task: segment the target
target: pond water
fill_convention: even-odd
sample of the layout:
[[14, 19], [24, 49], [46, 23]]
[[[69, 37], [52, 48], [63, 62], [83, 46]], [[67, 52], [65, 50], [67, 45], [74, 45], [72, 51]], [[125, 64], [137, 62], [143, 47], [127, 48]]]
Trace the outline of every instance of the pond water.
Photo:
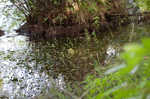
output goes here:
[[[41, 94], [47, 94], [51, 95], [48, 90], [55, 86], [54, 85], [60, 89], [64, 89], [68, 82], [78, 82], [82, 81], [85, 77], [85, 75], [89, 73], [94, 71], [95, 59], [97, 61], [101, 69], [107, 69], [107, 65], [116, 63], [115, 56], [119, 56], [119, 52], [122, 51], [122, 47], [129, 42], [139, 42], [141, 37], [150, 36], [150, 25], [141, 23], [142, 24], [136, 24], [132, 23], [124, 27], [120, 27], [117, 31], [106, 33], [106, 36], [101, 37], [101, 36], [90, 38], [88, 34], [85, 38], [65, 39], [49, 41], [38, 41], [40, 42], [29, 41], [29, 37], [19, 35], [13, 30], [18, 28], [21, 23], [17, 22], [13, 28], [8, 27], [13, 23], [12, 17], [5, 17], [0, 10], [0, 22], [1, 28], [6, 31], [4, 36], [0, 37], [0, 98], [19, 99], [30, 99]], [[5, 6], [0, 6], [2, 8]], [[1, 4], [4, 5], [6, 4]]]

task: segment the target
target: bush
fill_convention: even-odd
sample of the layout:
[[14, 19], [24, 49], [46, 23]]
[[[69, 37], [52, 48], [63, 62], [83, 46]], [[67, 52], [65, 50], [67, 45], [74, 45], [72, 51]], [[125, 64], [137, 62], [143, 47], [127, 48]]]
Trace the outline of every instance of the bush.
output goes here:
[[146, 38], [144, 38], [141, 44], [130, 44], [124, 47], [125, 51], [125, 52], [121, 54], [121, 58], [125, 61], [122, 65], [118, 66], [115, 67], [105, 72], [105, 74], [103, 77], [99, 78], [96, 76], [91, 76], [86, 80], [87, 84], [85, 87], [87, 91], [88, 90], [89, 90], [89, 94], [87, 94], [85, 99], [130, 99], [148, 99], [148, 98], [150, 95], [150, 53], [150, 39]]
[[145, 11], [150, 10], [150, 0], [135, 0], [138, 5], [141, 9], [141, 10]]
[[[67, 90], [65, 89], [61, 89], [61, 91], [51, 91], [54, 92], [55, 96], [60, 97], [55, 99], [149, 99], [150, 95], [150, 52], [150, 38], [143, 38], [141, 44], [134, 44], [136, 43], [126, 45], [124, 48], [125, 52], [123, 52], [120, 56], [121, 59], [123, 63], [110, 69], [109, 69], [103, 73], [99, 68], [99, 63], [98, 65], [96, 61], [96, 73], [87, 76], [86, 80], [84, 80], [81, 84], [83, 87], [83, 89], [78, 87], [71, 87], [69, 86]], [[76, 91], [73, 90], [76, 89]]]

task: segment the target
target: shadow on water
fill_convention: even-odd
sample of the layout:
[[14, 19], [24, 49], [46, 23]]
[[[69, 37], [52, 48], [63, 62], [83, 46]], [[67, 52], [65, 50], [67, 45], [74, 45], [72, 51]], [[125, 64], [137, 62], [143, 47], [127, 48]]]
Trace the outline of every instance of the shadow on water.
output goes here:
[[33, 42], [29, 42], [27, 37], [23, 36], [14, 35], [10, 36], [5, 35], [0, 38], [0, 64], [1, 68], [0, 69], [1, 85], [2, 89], [0, 91], [1, 95], [5, 95], [12, 99], [22, 97], [30, 98], [39, 95], [39, 94], [48, 92], [49, 88], [53, 87], [51, 80], [53, 79], [56, 84], [59, 88], [65, 88], [66, 84], [70, 82], [75, 83], [84, 80], [86, 74], [94, 72], [94, 67], [96, 63], [99, 64], [101, 69], [106, 69], [108, 64], [112, 64], [115, 60], [114, 57], [118, 56], [120, 51], [122, 50], [122, 46], [126, 43], [133, 41], [138, 41], [141, 37], [150, 35], [149, 30], [150, 32], [149, 25], [134, 25], [134, 31], [132, 30], [133, 28], [132, 24], [126, 27], [120, 27], [117, 32], [113, 32], [113, 35], [108, 35], [103, 37], [92, 37], [88, 36], [84, 38], [67, 39], [48, 41]]
[[[17, 35], [14, 31], [6, 32], [5, 36], [0, 37], [0, 88], [0, 98], [6, 96], [12, 99], [21, 99], [23, 98], [28, 99], [32, 98], [41, 94], [45, 94], [49, 93], [50, 88], [54, 87], [52, 83], [54, 82], [56, 86], [60, 89], [65, 88], [67, 84], [71, 82], [72, 84], [78, 82], [83, 81], [85, 77], [88, 73], [92, 73], [95, 72], [94, 68], [97, 63], [102, 71], [110, 67], [106, 66], [110, 64], [116, 64], [116, 56], [119, 56], [119, 52], [123, 51], [122, 46], [129, 42], [139, 42], [140, 38], [146, 36], [150, 36], [150, 25], [142, 24], [134, 24], [134, 23], [125, 27], [121, 27], [116, 31], [111, 32], [102, 37], [100, 36], [95, 36], [91, 37], [87, 34], [85, 38], [65, 39], [56, 39], [49, 41], [38, 41], [40, 42], [29, 41], [28, 37], [24, 36]], [[4, 30], [8, 28], [5, 27]]]

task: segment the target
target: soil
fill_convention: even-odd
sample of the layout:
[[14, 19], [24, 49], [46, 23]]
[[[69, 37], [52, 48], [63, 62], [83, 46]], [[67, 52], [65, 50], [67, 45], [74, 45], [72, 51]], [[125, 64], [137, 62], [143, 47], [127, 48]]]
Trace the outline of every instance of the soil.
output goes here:
[[55, 38], [64, 37], [74, 37], [83, 35], [85, 29], [88, 28], [89, 28], [89, 26], [84, 24], [75, 24], [71, 26], [64, 26], [66, 27], [59, 25], [61, 26], [54, 26], [56, 27], [51, 26], [51, 27], [45, 29], [42, 25], [34, 24], [30, 25], [26, 23], [17, 30], [15, 31], [17, 32], [21, 35], [25, 35], [30, 37], [34, 39], [44, 38], [45, 39]]
[[[85, 32], [85, 30], [89, 32], [90, 33], [95, 32], [98, 34], [102, 34], [107, 31], [117, 29], [118, 26], [123, 24], [124, 25], [127, 23], [126, 19], [123, 15], [123, 18], [111, 16], [109, 16], [113, 13], [125, 13], [124, 9], [118, 5], [122, 4], [121, 3], [120, 0], [115, 0], [112, 2], [110, 2], [112, 6], [112, 9], [110, 10], [106, 10], [105, 7], [101, 6], [105, 9], [104, 12], [101, 8], [102, 12], [101, 13], [96, 15], [99, 19], [95, 19], [95, 16], [90, 15], [84, 16], [83, 14], [82, 18], [83, 17], [81, 22], [77, 22], [78, 18], [75, 13], [70, 13], [66, 15], [64, 8], [63, 11], [58, 9], [57, 10], [59, 11], [51, 12], [50, 12], [51, 10], [48, 5], [49, 10], [45, 9], [44, 11], [38, 10], [39, 12], [37, 15], [31, 12], [29, 16], [27, 18], [27, 23], [22, 26], [17, 30], [15, 31], [17, 32], [21, 35], [26, 35], [30, 37], [32, 39], [47, 39], [65, 37], [71, 37], [84, 36]], [[74, 12], [78, 13], [81, 11], [76, 11]], [[38, 8], [39, 8], [38, 4], [37, 7]], [[119, 23], [123, 21], [123, 23]], [[58, 19], [56, 18], [59, 17]], [[45, 19], [46, 17], [46, 21]], [[62, 17], [62, 21], [61, 19]]]
[[0, 30], [0, 36], [3, 36], [4, 35], [4, 31]]
[[120, 20], [116, 20], [119, 18], [115, 17], [117, 18], [112, 18], [111, 20], [110, 16], [105, 22], [99, 22], [99, 26], [97, 27], [92, 23], [94, 22], [83, 24], [71, 24], [70, 26], [70, 24], [51, 26], [46, 26], [39, 24], [30, 24], [26, 23], [23, 25], [17, 30], [15, 31], [19, 33], [19, 35], [24, 35], [28, 36], [32, 39], [46, 39], [67, 37], [71, 37], [84, 36], [85, 34], [85, 30], [86, 30], [90, 33], [92, 33], [94, 30], [97, 34], [101, 34], [107, 32], [105, 31], [109, 32], [107, 31], [112, 30], [118, 29], [117, 28], [120, 24]]

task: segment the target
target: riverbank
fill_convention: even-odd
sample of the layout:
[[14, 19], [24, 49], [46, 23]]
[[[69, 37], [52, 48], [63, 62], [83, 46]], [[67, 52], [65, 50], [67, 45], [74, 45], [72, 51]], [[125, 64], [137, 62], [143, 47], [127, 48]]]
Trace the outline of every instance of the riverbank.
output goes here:
[[[134, 97], [136, 93], [138, 98], [140, 93], [146, 92], [143, 96], [147, 95], [147, 83], [140, 81], [144, 78], [147, 82], [148, 77], [144, 75], [139, 75], [139, 73], [145, 73], [145, 71], [141, 71], [140, 67], [147, 71], [149, 67], [146, 62], [145, 65], [140, 65], [144, 63], [143, 62], [134, 66], [138, 66], [130, 70], [126, 76], [122, 78], [117, 72], [118, 69], [123, 69], [129, 66], [124, 65], [126, 61], [123, 62], [118, 56], [122, 56], [121, 52], [124, 50], [123, 46], [128, 43], [134, 42], [133, 46], [128, 46], [124, 49], [131, 50], [135, 52], [129, 55], [125, 56], [130, 58], [128, 62], [135, 62], [137, 58], [138, 59], [148, 59], [147, 55], [141, 58], [137, 57], [140, 56], [135, 54], [136, 52], [143, 53], [139, 50], [145, 46], [149, 45], [149, 39], [145, 45], [139, 46], [135, 43], [140, 41], [141, 38], [146, 37], [150, 37], [150, 24], [139, 24], [132, 21], [133, 17], [131, 19], [132, 24], [127, 25], [130, 19], [126, 18], [125, 15], [122, 18], [121, 12], [108, 12], [104, 14], [106, 20], [102, 21], [101, 15], [93, 15], [89, 21], [78, 20], [79, 16], [75, 16], [75, 14], [71, 14], [71, 16], [66, 18], [61, 21], [55, 21], [55, 17], [60, 16], [56, 14], [56, 16], [51, 19], [47, 19], [44, 15], [45, 21], [37, 21], [37, 19], [32, 16], [32, 20], [28, 20], [26, 24], [23, 25], [21, 30], [22, 35], [17, 35], [15, 31], [10, 31], [7, 32], [5, 28], [10, 29], [3, 24], [2, 30], [5, 30], [5, 36], [0, 38], [0, 73], [1, 71], [0, 80], [0, 85], [1, 89], [0, 93], [0, 97], [5, 98], [3, 97], [14, 99], [27, 99], [31, 98], [36, 99], [62, 99], [63, 96], [66, 99], [71, 99], [75, 96], [85, 99], [91, 99], [95, 98], [100, 99], [98, 96], [101, 94], [106, 95], [112, 90], [116, 92], [114, 94], [111, 92], [108, 97], [116, 99], [118, 95], [122, 95], [121, 93], [117, 93], [114, 89], [123, 87], [126, 89], [122, 91], [119, 88], [118, 92], [130, 92], [128, 97], [124, 93], [122, 98], [129, 98]], [[55, 31], [51, 37], [46, 36], [48, 29]], [[60, 37], [62, 39], [54, 39], [47, 42], [46, 37], [48, 39]], [[141, 92], [134, 93], [136, 90], [130, 90], [136, 88], [137, 85], [137, 90], [140, 88]], [[6, 17], [6, 24], [10, 18], [15, 22], [14, 18], [10, 17]], [[37, 41], [30, 41], [28, 37], [34, 37]], [[141, 88], [141, 84], [142, 84], [145, 83], [145, 87]], [[65, 36], [70, 36], [70, 34], [72, 38], [65, 38]], [[17, 1], [29, 1], [27, 0], [14, 0]], [[37, 16], [41, 17], [40, 12]], [[59, 34], [69, 33], [64, 35], [60, 35]], [[118, 27], [121, 25], [126, 25], [122, 27]], [[44, 1], [42, 0], [33, 0], [36, 1]], [[45, 39], [40, 41], [39, 38]], [[0, 20], [4, 20], [1, 16]], [[50, 23], [52, 19], [54, 23]], [[55, 35], [56, 31], [59, 35]], [[131, 57], [135, 61], [131, 61]], [[7, 92], [3, 96], [3, 92]], [[94, 0], [86, 0], [89, 1], [96, 1]], [[76, 32], [81, 30], [81, 33]], [[105, 29], [101, 27], [106, 26]], [[101, 99], [107, 99], [107, 97]], [[9, 10], [12, 12], [13, 9]], [[133, 78], [130, 79], [131, 75]], [[43, 16], [45, 13], [43, 11]], [[121, 21], [123, 19], [126, 21]], [[17, 28], [12, 28], [14, 30]], [[140, 80], [139, 77], [142, 77]], [[15, 17], [16, 19], [19, 17]], [[41, 18], [37, 18], [40, 20]], [[149, 70], [147, 73], [149, 74]], [[71, 95], [67, 93], [71, 93]], [[119, 28], [116, 30], [114, 29]], [[21, 36], [26, 35], [28, 36]]]
[[[100, 1], [102, 2], [94, 1], [79, 1], [77, 0], [70, 2], [67, 1], [61, 2], [58, 1], [55, 5], [52, 1], [45, 0], [47, 1], [41, 1], [34, 3], [33, 4], [34, 8], [31, 7], [31, 5], [28, 5], [28, 15], [25, 13], [27, 23], [17, 30], [18, 33], [27, 35], [31, 38], [36, 39], [41, 39], [39, 38], [48, 39], [62, 37], [74, 37], [81, 36], [85, 35], [85, 32], [88, 32], [90, 34], [95, 33], [99, 35], [100, 34], [101, 35], [107, 31], [113, 30], [117, 29], [118, 26], [127, 24], [128, 22], [126, 16], [120, 17], [115, 17], [110, 15], [115, 14], [126, 14], [127, 12], [125, 8], [124, 0]], [[25, 12], [24, 10], [21, 12]], [[49, 4], [51, 5], [46, 5]]]
[[4, 31], [0, 30], [0, 36], [3, 36], [4, 35]]

